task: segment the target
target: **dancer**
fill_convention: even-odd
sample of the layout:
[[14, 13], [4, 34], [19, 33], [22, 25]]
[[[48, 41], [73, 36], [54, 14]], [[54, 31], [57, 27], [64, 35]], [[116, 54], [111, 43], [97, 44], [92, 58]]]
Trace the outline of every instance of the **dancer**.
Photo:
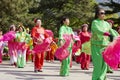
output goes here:
[[[16, 45], [17, 47], [15, 39], [12, 39], [8, 41], [8, 47], [9, 51], [8, 52], [10, 56], [10, 61], [11, 65], [15, 65], [13, 66], [17, 67], [17, 63], [16, 65], [17, 61], [17, 52]], [[11, 24], [9, 31], [14, 31], [12, 32], [16, 33], [15, 30], [16, 32], [16, 28], [14, 24], [12, 26]]]
[[80, 34], [80, 38], [82, 46], [81, 51], [80, 57], [81, 69], [86, 70], [87, 70], [89, 69], [90, 59], [91, 61], [90, 57], [91, 51], [91, 47], [90, 42], [91, 34], [92, 33], [88, 32], [88, 25], [87, 24], [83, 24], [82, 27], [82, 32]]
[[104, 21], [105, 16], [105, 12], [104, 9], [100, 8], [99, 7], [96, 11], [95, 15], [95, 19], [92, 23], [91, 29], [92, 33], [91, 42], [91, 50], [92, 56], [91, 54], [94, 68], [93, 69], [92, 80], [106, 80], [107, 65], [104, 60], [102, 56], [102, 53], [105, 48], [110, 42], [111, 41], [113, 40], [113, 36], [111, 34], [111, 29], [112, 29], [108, 22]]
[[50, 30], [45, 30], [45, 32], [49, 34], [49, 37], [51, 37], [52, 41], [47, 52], [46, 53], [46, 61], [49, 62], [54, 62], [54, 54], [56, 50], [58, 47], [54, 40], [54, 36], [52, 31]]
[[26, 52], [28, 47], [27, 44], [29, 39], [30, 41], [30, 35], [27, 34], [25, 30], [23, 25], [21, 23], [18, 28], [18, 32], [16, 34], [17, 50], [17, 56], [18, 54], [17, 61], [17, 67], [20, 68], [24, 68], [26, 64]]
[[[33, 39], [33, 44], [34, 48], [35, 46], [40, 44], [43, 43], [43, 42], [45, 38], [46, 36], [47, 38], [47, 34], [45, 34], [45, 29], [41, 26], [42, 24], [41, 19], [38, 18], [36, 19], [35, 20], [36, 25], [34, 26], [32, 30], [31, 35]], [[42, 69], [44, 61], [44, 52], [39, 52], [41, 53], [35, 53], [34, 56], [34, 72], [42, 72], [43, 70]]]
[[30, 36], [27, 40], [26, 43], [27, 41], [27, 47], [28, 45], [26, 53], [26, 62], [28, 62], [30, 57], [31, 61], [32, 60], [33, 63], [33, 55], [32, 51], [33, 45], [33, 41], [31, 37], [29, 27], [28, 29], [27, 27], [26, 31], [26, 35]]
[[53, 40], [52, 43], [51, 42], [49, 49], [51, 50], [47, 51], [46, 57], [46, 61], [49, 62], [54, 62], [54, 54], [57, 48], [59, 47], [57, 45]]
[[[64, 39], [63, 36], [64, 34], [73, 35], [74, 34], [71, 28], [69, 26], [68, 28], [70, 21], [69, 23], [69, 18], [65, 17], [66, 18], [63, 18], [62, 22], [62, 26], [60, 27], [59, 34], [60, 45], [61, 47], [64, 43]], [[60, 72], [60, 76], [69, 76], [70, 63], [71, 59], [72, 51], [72, 44], [74, 43], [71, 42], [68, 48], [69, 54], [69, 56], [65, 59], [62, 61]]]

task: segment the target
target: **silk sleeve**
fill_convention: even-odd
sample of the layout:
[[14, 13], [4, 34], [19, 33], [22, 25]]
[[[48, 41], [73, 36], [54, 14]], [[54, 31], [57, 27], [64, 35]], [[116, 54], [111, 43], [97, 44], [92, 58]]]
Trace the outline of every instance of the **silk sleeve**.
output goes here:
[[91, 28], [92, 32], [94, 32], [100, 34], [104, 34], [105, 32], [101, 30], [98, 22], [94, 21], [93, 20]]

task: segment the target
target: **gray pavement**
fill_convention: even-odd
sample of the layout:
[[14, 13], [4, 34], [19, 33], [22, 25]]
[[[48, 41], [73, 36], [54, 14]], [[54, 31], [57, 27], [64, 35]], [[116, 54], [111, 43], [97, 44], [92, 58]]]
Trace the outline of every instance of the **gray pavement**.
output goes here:
[[[32, 62], [28, 62], [25, 67], [26, 68], [15, 68], [14, 66], [10, 66], [9, 61], [3, 61], [2, 65], [1, 63], [0, 66], [0, 80], [91, 80], [93, 67], [91, 63], [90, 68], [89, 70], [81, 70], [80, 68], [80, 64], [75, 64], [77, 63], [73, 62], [73, 66], [70, 71], [70, 76], [66, 77], [63, 77], [59, 76], [60, 62], [58, 61], [53, 62], [55, 63], [50, 63], [46, 62], [44, 63], [43, 72], [39, 72], [37, 73], [33, 72], [34, 69], [33, 64]], [[113, 74], [107, 74], [107, 80], [120, 80], [120, 69], [116, 71], [115, 70]]]

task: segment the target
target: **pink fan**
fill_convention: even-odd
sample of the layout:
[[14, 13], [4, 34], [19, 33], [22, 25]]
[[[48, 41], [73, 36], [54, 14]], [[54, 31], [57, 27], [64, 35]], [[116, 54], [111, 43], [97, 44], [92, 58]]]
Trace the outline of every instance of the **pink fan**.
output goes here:
[[50, 30], [45, 30], [46, 33], [51, 37], [55, 36], [54, 35], [52, 31]]
[[33, 48], [33, 52], [36, 53], [38, 53], [43, 52], [47, 50], [51, 42], [52, 41], [48, 38], [46, 38], [43, 43], [37, 45]]
[[118, 37], [111, 43], [110, 43], [103, 53], [103, 57], [105, 61], [111, 68], [116, 69], [118, 68], [118, 65], [120, 61], [120, 37]]
[[78, 50], [79, 48], [80, 50], [81, 42], [82, 41], [77, 41], [77, 42], [73, 44], [72, 51], [72, 55], [74, 55]]
[[61, 61], [65, 59], [69, 56], [69, 51], [66, 49], [69, 47], [71, 40], [71, 36], [69, 35], [63, 35], [65, 41], [64, 45], [57, 49], [55, 53], [55, 57]]
[[80, 40], [79, 36], [75, 35], [72, 35], [72, 38], [77, 41], [81, 41]]
[[14, 39], [15, 39], [16, 35], [15, 37], [15, 32], [14, 31], [10, 31], [5, 34], [3, 36], [0, 40], [1, 41], [8, 41]]
[[74, 55], [78, 50], [79, 48], [80, 50], [81, 42], [79, 36], [75, 35], [72, 35], [72, 37], [76, 42], [73, 44], [72, 49], [72, 54]]

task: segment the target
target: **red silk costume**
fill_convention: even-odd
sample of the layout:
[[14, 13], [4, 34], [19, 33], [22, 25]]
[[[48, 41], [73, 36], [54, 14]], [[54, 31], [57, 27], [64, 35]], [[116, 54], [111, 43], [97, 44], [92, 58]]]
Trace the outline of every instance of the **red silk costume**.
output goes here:
[[[44, 28], [41, 27], [40, 29], [38, 26], [34, 26], [36, 27], [33, 27], [31, 34], [33, 38], [33, 46], [37, 45], [38, 44], [42, 43], [42, 41], [47, 37], [47, 33], [46, 35]], [[42, 53], [35, 53], [34, 56], [34, 69], [37, 70], [41, 70], [43, 65], [44, 59], [44, 52], [40, 52]], [[41, 41], [37, 40], [40, 39], [41, 39]]]
[[[80, 56], [77, 57], [77, 61], [81, 63], [81, 69], [89, 69], [90, 60], [90, 56], [89, 53], [81, 52]], [[90, 41], [91, 35], [88, 31], [88, 34], [84, 33], [86, 32], [82, 32], [78, 35], [80, 35], [81, 44], [83, 45], [85, 43], [89, 41]]]

